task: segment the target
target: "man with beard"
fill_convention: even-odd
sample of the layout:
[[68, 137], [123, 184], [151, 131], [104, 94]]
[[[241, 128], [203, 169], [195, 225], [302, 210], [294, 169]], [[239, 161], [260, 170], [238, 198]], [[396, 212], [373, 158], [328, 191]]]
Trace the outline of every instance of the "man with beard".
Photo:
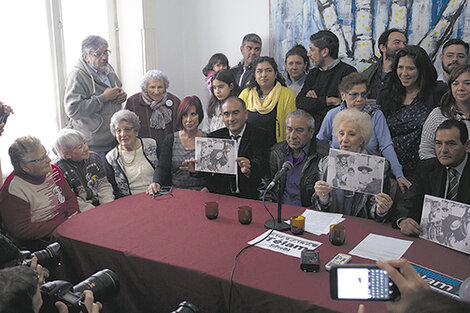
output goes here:
[[363, 72], [368, 78], [368, 82], [369, 90], [368, 99], [376, 99], [378, 91], [385, 87], [389, 79], [391, 70], [392, 64], [397, 53], [401, 48], [405, 47], [407, 43], [407, 39], [405, 35], [400, 29], [392, 28], [382, 33], [378, 40], [378, 47], [382, 57]]
[[441, 55], [440, 56], [443, 71], [437, 79], [446, 83], [448, 81], [450, 73], [456, 66], [468, 63], [469, 44], [460, 39], [451, 39], [446, 42], [443, 46]]
[[65, 104], [65, 112], [70, 119], [69, 126], [81, 132], [85, 137], [90, 150], [96, 152], [100, 157], [105, 165], [105, 154], [116, 146], [116, 141], [109, 128], [110, 119], [113, 114], [121, 109], [121, 104], [126, 100], [127, 96], [121, 87], [121, 82], [113, 69], [108, 62], [109, 55], [108, 44], [106, 40], [99, 36], [91, 35], [84, 39], [82, 43], [82, 56], [68, 77], [66, 85], [64, 104]]
[[339, 41], [336, 35], [330, 31], [326, 30], [322, 30], [310, 36], [310, 43], [308, 55], [312, 61], [314, 67], [309, 72], [303, 86], [296, 99], [296, 105], [298, 109], [306, 110], [315, 120], [315, 134], [317, 133], [328, 110], [340, 104], [341, 102], [338, 87], [343, 77], [353, 72], [357, 72], [355, 68], [341, 61], [338, 57], [339, 45]]

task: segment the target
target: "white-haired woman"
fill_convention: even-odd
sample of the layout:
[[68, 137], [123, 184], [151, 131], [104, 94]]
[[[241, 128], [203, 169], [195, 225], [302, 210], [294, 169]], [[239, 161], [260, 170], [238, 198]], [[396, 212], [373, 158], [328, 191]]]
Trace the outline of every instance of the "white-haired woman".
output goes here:
[[132, 111], [138, 115], [141, 121], [140, 138], [152, 138], [156, 140], [159, 147], [161, 146], [165, 137], [173, 132], [176, 126], [175, 121], [180, 102], [179, 98], [167, 91], [169, 87], [169, 80], [166, 74], [159, 70], [149, 70], [144, 76], [140, 87], [142, 91], [130, 97], [126, 102], [125, 109]]
[[[390, 187], [390, 181], [388, 174], [390, 167], [387, 161], [384, 176], [384, 191], [374, 196], [357, 192], [347, 191], [340, 189], [335, 189], [326, 182], [328, 166], [328, 155], [319, 162], [319, 174], [320, 180], [316, 182], [314, 187], [315, 192], [312, 198], [313, 205], [316, 209], [329, 212], [340, 213], [347, 215], [373, 219], [380, 221], [385, 221], [388, 217], [393, 204], [393, 199], [388, 194]], [[365, 147], [368, 143], [372, 135], [374, 126], [368, 114], [353, 108], [340, 111], [333, 120], [333, 132], [338, 140], [340, 149], [347, 151], [359, 153], [367, 153]]]
[[83, 212], [97, 206], [114, 200], [113, 189], [105, 174], [104, 166], [99, 155], [88, 150], [88, 146], [82, 133], [73, 129], [63, 129], [58, 134], [55, 142], [54, 147], [60, 158], [55, 160], [54, 164], [59, 167], [67, 181], [77, 197], [79, 205], [80, 211]]
[[110, 129], [118, 142], [118, 146], [107, 153], [106, 158], [108, 164], [109, 164], [107, 172], [108, 178], [114, 189], [114, 193], [117, 198], [146, 191], [147, 187], [152, 181], [153, 174], [158, 162], [157, 151], [157, 144], [155, 140], [151, 138], [139, 138], [140, 124], [139, 117], [133, 112], [124, 109], [117, 112], [112, 116], [110, 124]]

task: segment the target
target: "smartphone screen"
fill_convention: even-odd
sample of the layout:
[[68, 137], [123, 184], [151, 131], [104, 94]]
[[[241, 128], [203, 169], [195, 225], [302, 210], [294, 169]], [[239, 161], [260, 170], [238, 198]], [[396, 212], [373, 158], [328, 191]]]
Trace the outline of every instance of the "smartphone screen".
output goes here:
[[341, 267], [334, 267], [330, 273], [330, 283], [331, 295], [333, 299], [344, 300], [373, 300], [386, 301], [394, 299], [398, 296], [398, 289], [390, 279], [386, 271], [373, 266], [351, 266]]
[[172, 186], [162, 186], [160, 192], [158, 192], [162, 195], [168, 194], [171, 193], [172, 189]]

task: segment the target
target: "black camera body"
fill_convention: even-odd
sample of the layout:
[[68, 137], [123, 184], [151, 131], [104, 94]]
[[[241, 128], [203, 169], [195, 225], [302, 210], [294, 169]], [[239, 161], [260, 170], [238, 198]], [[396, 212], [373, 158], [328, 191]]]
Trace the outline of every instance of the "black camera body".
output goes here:
[[60, 301], [67, 305], [69, 313], [79, 313], [84, 305], [84, 290], [91, 290], [93, 293], [95, 301], [103, 302], [119, 293], [120, 284], [117, 275], [109, 269], [105, 269], [97, 272], [78, 284], [74, 286], [69, 282], [61, 280], [52, 281], [44, 284], [40, 287], [42, 298], [44, 303], [43, 307], [47, 309], [43, 312], [58, 312], [55, 308], [55, 302]]
[[68, 313], [79, 313], [83, 304], [84, 298], [84, 293], [73, 293], [73, 285], [69, 282], [61, 280], [54, 281], [43, 284], [40, 288], [45, 308], [46, 307], [53, 308], [56, 301], [60, 301], [66, 304], [68, 309]]

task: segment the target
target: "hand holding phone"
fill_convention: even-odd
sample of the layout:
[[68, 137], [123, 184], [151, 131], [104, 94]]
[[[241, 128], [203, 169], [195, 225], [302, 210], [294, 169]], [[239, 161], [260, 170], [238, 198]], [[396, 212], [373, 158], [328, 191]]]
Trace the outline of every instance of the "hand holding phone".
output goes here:
[[400, 295], [400, 291], [390, 278], [386, 270], [382, 269], [375, 265], [353, 264], [347, 265], [333, 266], [330, 270], [330, 294], [332, 299], [339, 300], [385, 301], [397, 299]]

